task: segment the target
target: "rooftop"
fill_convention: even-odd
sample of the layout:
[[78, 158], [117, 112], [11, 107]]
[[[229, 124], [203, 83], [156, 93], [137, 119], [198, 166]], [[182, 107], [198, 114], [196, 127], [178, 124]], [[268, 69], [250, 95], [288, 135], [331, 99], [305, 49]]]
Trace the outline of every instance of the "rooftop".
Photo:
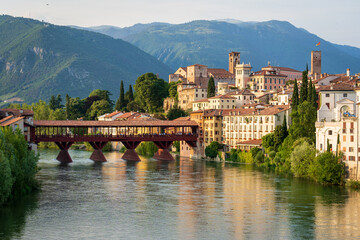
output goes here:
[[181, 126], [188, 127], [194, 127], [199, 125], [194, 121], [167, 121], [163, 120], [149, 121], [136, 120], [138, 121], [88, 121], [66, 120], [62, 120], [58, 121], [54, 120], [38, 120], [34, 122], [34, 127], [51, 127], [55, 126], [62, 127], [183, 127]]

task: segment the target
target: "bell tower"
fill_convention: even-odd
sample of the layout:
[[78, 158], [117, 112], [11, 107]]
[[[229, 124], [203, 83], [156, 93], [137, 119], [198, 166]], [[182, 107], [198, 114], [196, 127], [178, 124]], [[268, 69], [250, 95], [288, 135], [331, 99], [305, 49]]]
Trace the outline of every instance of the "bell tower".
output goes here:
[[240, 52], [232, 52], [230, 53], [229, 54], [229, 71], [230, 73], [235, 74], [235, 68], [237, 64], [240, 64]]

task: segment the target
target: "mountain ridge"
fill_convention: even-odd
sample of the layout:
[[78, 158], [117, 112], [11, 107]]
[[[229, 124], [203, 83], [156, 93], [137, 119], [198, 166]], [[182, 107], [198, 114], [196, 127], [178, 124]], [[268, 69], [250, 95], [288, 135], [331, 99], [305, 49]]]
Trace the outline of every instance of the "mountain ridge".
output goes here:
[[[225, 20], [195, 20], [187, 23], [175, 24], [159, 24], [155, 23], [143, 24], [141, 31], [132, 32], [131, 27], [116, 29], [116, 35], [110, 32], [106, 33], [114, 37], [118, 36], [143, 50], [173, 68], [199, 63], [214, 67], [227, 68], [227, 53], [233, 51], [240, 51], [242, 61], [251, 63], [255, 69], [260, 69], [269, 61], [274, 65], [288, 66], [302, 71], [310, 62], [310, 50], [322, 50], [323, 72], [332, 73], [346, 72], [346, 67], [360, 73], [360, 49], [352, 46], [336, 44], [325, 40], [303, 28], [298, 28], [287, 21], [272, 20], [261, 22], [246, 22], [234, 19]], [[322, 42], [319, 48], [315, 46], [318, 42]], [[95, 30], [101, 32], [101, 27]]]
[[94, 89], [98, 88], [108, 90], [117, 97], [121, 79], [126, 86], [133, 84], [139, 75], [148, 72], [159, 73], [164, 79], [173, 70], [153, 57], [128, 42], [105, 35], [87, 30], [80, 30], [64, 26], [60, 26], [25, 18], [17, 18], [6, 15], [0, 17], [0, 99], [4, 100], [13, 97], [19, 97], [30, 103], [39, 99], [48, 100], [50, 96], [59, 94], [63, 95], [68, 94], [74, 97], [85, 97]]

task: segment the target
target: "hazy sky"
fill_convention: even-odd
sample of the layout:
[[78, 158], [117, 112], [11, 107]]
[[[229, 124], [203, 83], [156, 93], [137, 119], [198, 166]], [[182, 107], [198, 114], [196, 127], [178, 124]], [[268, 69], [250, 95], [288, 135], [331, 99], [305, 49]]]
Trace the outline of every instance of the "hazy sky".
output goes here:
[[184, 0], [180, 1], [170, 0], [72, 0], [1, 0], [0, 13], [15, 16], [31, 17], [35, 19], [42, 20], [55, 24], [64, 25], [92, 26], [103, 25], [112, 25], [121, 27], [128, 26], [138, 23], [160, 22], [181, 23], [201, 19], [218, 19], [231, 18], [246, 21], [287, 20], [297, 27], [301, 27], [331, 42], [360, 47], [360, 0]]

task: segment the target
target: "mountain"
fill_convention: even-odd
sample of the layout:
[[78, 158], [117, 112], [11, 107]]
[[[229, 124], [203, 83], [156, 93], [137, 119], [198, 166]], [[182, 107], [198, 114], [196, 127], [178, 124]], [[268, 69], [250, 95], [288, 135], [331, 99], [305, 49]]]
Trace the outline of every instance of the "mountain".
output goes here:
[[15, 97], [19, 97], [29, 103], [39, 99], [48, 100], [51, 95], [62, 94], [64, 99], [66, 94], [75, 97], [86, 97], [94, 89], [105, 89], [110, 91], [115, 99], [119, 95], [120, 81], [124, 80], [125, 86], [133, 84], [139, 75], [148, 72], [158, 73], [162, 78], [167, 79], [169, 73], [173, 70], [152, 56], [125, 41], [89, 31], [54, 25], [34, 20], [1, 15], [0, 20], [0, 99], [3, 100]]
[[[348, 67], [353, 72], [360, 72], [360, 49], [353, 47], [334, 44], [323, 39], [301, 28], [296, 27], [285, 21], [247, 22], [231, 19], [212, 21], [200, 20], [182, 24], [171, 24], [157, 23], [137, 25], [126, 28], [108, 28], [100, 27], [95, 29], [116, 38], [120, 38], [129, 42], [155, 57], [176, 70], [179, 67], [198, 63], [207, 65], [211, 67], [228, 68], [228, 53], [232, 51], [241, 51], [241, 62], [251, 62], [254, 70], [258, 70], [270, 61], [272, 65], [288, 67], [303, 70], [308, 62], [310, 66], [310, 51], [315, 50], [322, 50], [322, 71], [329, 73], [344, 73]], [[322, 42], [319, 48], [315, 46], [318, 42]]]

